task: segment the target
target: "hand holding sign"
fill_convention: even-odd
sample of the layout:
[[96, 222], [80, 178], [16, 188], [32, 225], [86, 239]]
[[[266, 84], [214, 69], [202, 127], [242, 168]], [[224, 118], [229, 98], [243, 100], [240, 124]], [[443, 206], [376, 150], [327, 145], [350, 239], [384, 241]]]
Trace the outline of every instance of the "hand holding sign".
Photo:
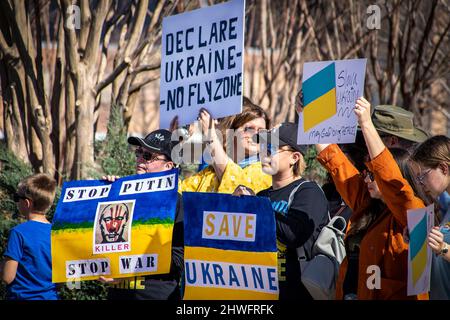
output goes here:
[[102, 176], [101, 180], [105, 180], [109, 182], [114, 182], [119, 179], [120, 179], [120, 176], [108, 175], [106, 176]]
[[240, 196], [244, 195], [249, 196], [254, 196], [256, 195], [254, 191], [250, 188], [243, 185], [239, 185], [234, 191], [232, 194], [234, 196]]
[[354, 111], [358, 119], [358, 124], [362, 127], [367, 124], [370, 124], [372, 120], [371, 119], [371, 106], [369, 102], [363, 97], [359, 97], [356, 102]]
[[297, 113], [299, 113], [303, 112], [303, 91], [301, 90], [297, 93], [295, 101], [295, 106]]
[[120, 282], [120, 280], [119, 279], [111, 278], [100, 276], [98, 280], [100, 282], [106, 284], [116, 284]]
[[440, 254], [443, 246], [444, 244], [444, 237], [442, 233], [440, 232], [440, 228], [435, 226], [436, 227], [433, 227], [429, 234], [428, 239], [428, 243], [433, 252], [437, 254]]
[[176, 116], [171, 120], [170, 124], [169, 131], [173, 132], [179, 128], [179, 125], [178, 116]]
[[203, 134], [206, 136], [208, 141], [209, 141], [213, 140], [215, 133], [215, 126], [216, 120], [212, 119], [212, 118], [209, 112], [205, 108], [201, 108], [200, 110], [198, 119], [199, 119]]

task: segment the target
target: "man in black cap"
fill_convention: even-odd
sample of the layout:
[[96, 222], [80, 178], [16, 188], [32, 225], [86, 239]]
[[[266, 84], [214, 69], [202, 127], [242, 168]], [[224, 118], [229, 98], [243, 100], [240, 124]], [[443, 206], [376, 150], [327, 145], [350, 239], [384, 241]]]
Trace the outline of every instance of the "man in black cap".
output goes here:
[[142, 173], [166, 171], [175, 167], [171, 154], [176, 143], [171, 141], [171, 132], [167, 130], [162, 129], [151, 132], [144, 139], [137, 137], [128, 137], [128, 143], [137, 147], [135, 150], [136, 156], [136, 171], [138, 174]]
[[[102, 282], [110, 283], [112, 285], [108, 291], [108, 299], [113, 300], [181, 300], [181, 291], [179, 285], [184, 265], [184, 246], [183, 213], [181, 195], [178, 194], [177, 206], [172, 239], [172, 259], [170, 272], [166, 274], [126, 278], [122, 279], [100, 278]], [[171, 153], [176, 143], [171, 140], [171, 132], [167, 130], [162, 129], [151, 132], [145, 138], [133, 137], [128, 137], [128, 143], [136, 147], [135, 151], [136, 159], [136, 171], [138, 174], [159, 172], [169, 170], [175, 167]], [[102, 178], [111, 182], [119, 177], [113, 176], [107, 176]]]
[[[302, 283], [297, 252], [297, 248], [303, 247], [307, 258], [311, 258], [311, 252], [314, 242], [323, 226], [328, 223], [328, 202], [319, 186], [315, 183], [304, 179], [302, 175], [306, 167], [304, 159], [306, 152], [306, 146], [297, 144], [297, 138], [298, 124], [286, 122], [267, 132], [263, 132], [258, 135], [262, 153], [261, 159], [263, 171], [272, 175], [272, 186], [268, 189], [259, 192], [258, 196], [268, 197], [272, 204], [276, 220], [276, 226], [279, 272], [279, 284], [280, 300], [307, 299], [313, 299]], [[288, 205], [291, 193], [293, 193], [293, 198], [289, 207]]]

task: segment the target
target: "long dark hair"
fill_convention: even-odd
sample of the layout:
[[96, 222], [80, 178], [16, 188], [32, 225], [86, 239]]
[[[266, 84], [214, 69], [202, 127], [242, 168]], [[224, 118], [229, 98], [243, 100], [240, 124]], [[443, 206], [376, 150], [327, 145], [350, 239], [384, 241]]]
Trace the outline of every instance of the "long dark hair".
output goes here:
[[[347, 237], [350, 237], [368, 229], [371, 224], [386, 210], [387, 206], [382, 200], [378, 199], [371, 199], [368, 204], [366, 208], [362, 209], [365, 211], [363, 215], [360, 216], [360, 218], [352, 222]], [[397, 148], [390, 148], [389, 150], [400, 169], [404, 177], [406, 175], [401, 168], [406, 168], [410, 155], [408, 151], [403, 149]]]

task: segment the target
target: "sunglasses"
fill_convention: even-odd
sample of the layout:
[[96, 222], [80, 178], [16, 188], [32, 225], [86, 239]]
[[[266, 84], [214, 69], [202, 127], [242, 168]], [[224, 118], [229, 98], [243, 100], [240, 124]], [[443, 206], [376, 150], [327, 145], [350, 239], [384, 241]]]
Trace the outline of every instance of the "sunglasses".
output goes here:
[[271, 144], [264, 143], [260, 143], [260, 150], [262, 154], [267, 154], [267, 156], [271, 157], [279, 153], [286, 152], [286, 151], [295, 152], [295, 150], [288, 149], [284, 149], [276, 148], [276, 146]]
[[244, 126], [243, 131], [244, 133], [253, 135], [261, 131], [262, 130], [264, 130], [264, 128], [254, 127], [248, 126]]
[[137, 149], [136, 148], [135, 153], [136, 158], [142, 157], [144, 160], [153, 162], [156, 161], [160, 160], [161, 161], [167, 161], [167, 159], [163, 158], [158, 158], [158, 154], [145, 151], [141, 149]]
[[369, 177], [370, 180], [373, 181], [374, 181], [374, 176], [373, 172], [370, 171], [365, 169], [363, 172], [363, 174], [364, 178]]
[[16, 201], [16, 203], [20, 201], [21, 199], [24, 200], [29, 198], [16, 192], [15, 194], [14, 192], [13, 199], [15, 203]]

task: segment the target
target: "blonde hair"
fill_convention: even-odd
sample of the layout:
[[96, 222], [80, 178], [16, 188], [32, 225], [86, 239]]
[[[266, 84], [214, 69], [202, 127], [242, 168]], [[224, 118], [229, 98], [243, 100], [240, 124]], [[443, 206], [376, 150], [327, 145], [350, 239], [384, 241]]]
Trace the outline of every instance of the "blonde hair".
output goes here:
[[56, 181], [52, 177], [47, 174], [41, 173], [27, 177], [18, 184], [18, 190], [27, 198], [32, 201], [33, 210], [38, 213], [45, 214], [50, 208], [53, 203], [56, 191]]
[[303, 156], [298, 150], [296, 150], [289, 146], [287, 146], [289, 151], [294, 152], [299, 152], [301, 156], [300, 156], [299, 160], [295, 162], [292, 168], [293, 169], [293, 173], [295, 177], [299, 177], [302, 176], [305, 171], [307, 166]]

